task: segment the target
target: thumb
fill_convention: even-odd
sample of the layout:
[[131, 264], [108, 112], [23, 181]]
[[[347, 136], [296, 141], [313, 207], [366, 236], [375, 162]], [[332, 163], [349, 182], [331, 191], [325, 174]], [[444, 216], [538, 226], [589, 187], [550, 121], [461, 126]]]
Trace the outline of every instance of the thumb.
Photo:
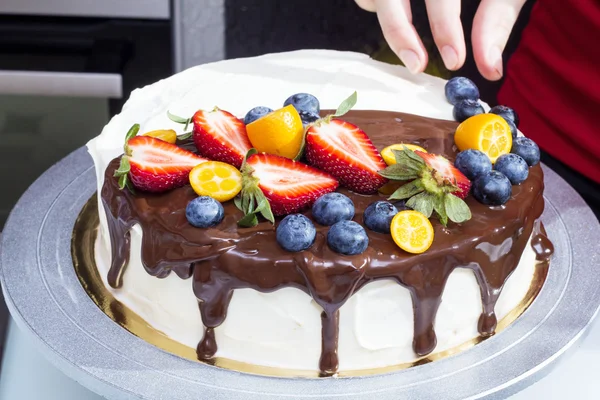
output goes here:
[[503, 74], [503, 67], [502, 54], [518, 16], [520, 11], [526, 0], [482, 0], [477, 11], [473, 22], [472, 37], [472, 44], [475, 61], [478, 68], [483, 77], [489, 80], [499, 80]]

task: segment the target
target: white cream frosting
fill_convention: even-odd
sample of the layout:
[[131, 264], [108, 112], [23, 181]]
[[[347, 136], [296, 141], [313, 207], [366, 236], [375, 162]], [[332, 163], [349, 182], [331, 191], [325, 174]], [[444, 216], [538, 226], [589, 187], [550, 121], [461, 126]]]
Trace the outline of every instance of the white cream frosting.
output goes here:
[[[135, 123], [140, 123], [142, 132], [158, 129], [174, 129], [181, 135], [183, 127], [169, 120], [165, 112], [187, 117], [199, 109], [211, 109], [216, 105], [242, 118], [249, 109], [259, 105], [279, 108], [290, 94], [306, 91], [317, 96], [323, 108], [333, 108], [354, 91], [358, 92], [357, 109], [374, 109], [404, 112], [441, 119], [452, 119], [452, 107], [444, 98], [444, 80], [423, 74], [415, 76], [402, 67], [377, 62], [362, 54], [319, 50], [311, 50], [267, 55], [255, 58], [231, 60], [198, 66], [133, 92], [120, 114], [113, 118], [98, 137], [88, 143], [88, 149], [94, 160], [100, 192], [107, 164], [122, 152], [125, 133]], [[295, 288], [285, 288], [265, 295], [248, 288], [234, 291], [225, 322], [215, 330], [218, 347], [217, 356], [258, 365], [317, 371], [321, 349], [321, 309], [307, 294]], [[393, 281], [378, 281], [369, 284], [353, 295], [340, 310], [339, 356], [340, 371], [375, 368], [415, 361], [416, 357], [412, 349], [413, 331], [413, 308], [409, 291]], [[105, 282], [110, 260], [110, 250], [104, 211], [100, 209], [101, 223], [100, 238], [96, 246], [96, 262], [105, 284], [117, 299], [172, 339], [195, 349], [204, 331], [190, 279], [183, 280], [172, 274], [166, 279], [154, 278], [145, 272], [140, 259], [142, 229], [137, 225], [131, 231], [131, 259], [123, 277], [124, 287], [115, 291]], [[482, 309], [480, 291], [472, 271], [458, 267], [449, 277], [435, 323], [438, 344], [434, 353], [455, 347], [478, 336], [477, 323]], [[535, 270], [535, 254], [527, 245], [518, 267], [507, 281], [496, 306], [497, 317], [501, 319], [521, 302], [528, 290]]]

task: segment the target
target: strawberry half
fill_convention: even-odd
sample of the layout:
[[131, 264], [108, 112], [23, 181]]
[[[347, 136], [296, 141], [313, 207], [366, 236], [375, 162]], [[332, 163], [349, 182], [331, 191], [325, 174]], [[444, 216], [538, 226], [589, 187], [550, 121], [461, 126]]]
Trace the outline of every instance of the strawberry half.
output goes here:
[[305, 155], [309, 163], [318, 168], [329, 173], [338, 179], [342, 185], [357, 193], [366, 194], [373, 194], [388, 181], [377, 173], [387, 166], [380, 154], [364, 131], [352, 124], [339, 119], [324, 118], [316, 122], [307, 130]]
[[189, 151], [162, 140], [147, 136], [134, 136], [126, 142], [125, 153], [122, 157], [119, 169], [115, 172], [115, 176], [119, 178], [119, 184], [122, 190], [130, 181], [136, 189], [149, 192], [162, 192], [183, 186], [189, 182], [189, 172], [197, 165], [207, 160]]
[[248, 151], [252, 146], [247, 136], [245, 124], [240, 120], [229, 112], [215, 108], [213, 111], [207, 111], [201, 110], [196, 112], [192, 118], [193, 126], [193, 140], [200, 154], [210, 159], [225, 162], [240, 168]]
[[428, 167], [431, 169], [434, 177], [441, 184], [450, 184], [455, 186], [459, 189], [450, 193], [464, 200], [468, 196], [471, 186], [471, 181], [444, 157], [429, 153], [425, 153], [418, 150], [414, 152], [423, 159]]
[[[328, 174], [297, 161], [271, 154], [260, 153], [249, 156], [242, 168], [243, 186], [241, 197], [236, 200], [236, 204], [247, 216], [239, 223], [244, 226], [253, 226], [252, 222], [247, 224], [242, 221], [254, 222], [252, 217], [259, 213], [273, 222], [272, 215], [278, 216], [294, 213], [312, 205], [315, 200], [324, 194], [335, 191], [338, 186], [338, 181]], [[270, 210], [265, 209], [270, 205]]]

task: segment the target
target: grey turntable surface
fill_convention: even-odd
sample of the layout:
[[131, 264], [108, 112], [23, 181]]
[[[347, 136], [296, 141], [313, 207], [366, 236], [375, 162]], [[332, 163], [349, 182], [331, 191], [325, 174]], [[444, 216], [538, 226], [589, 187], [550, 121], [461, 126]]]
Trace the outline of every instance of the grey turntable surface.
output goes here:
[[[160, 399], [167, 393], [169, 399], [209, 398], [229, 399], [310, 398], [379, 399], [415, 398], [424, 399], [505, 398], [534, 383], [550, 372], [552, 366], [560, 366], [553, 374], [520, 394], [521, 398], [539, 398], [535, 388], [556, 385], [566, 376], [579, 381], [595, 368], [591, 363], [578, 374], [566, 373], [557, 362], [588, 332], [600, 304], [600, 274], [596, 273], [596, 266], [600, 264], [600, 226], [590, 210], [570, 187], [552, 171], [545, 169], [547, 207], [542, 218], [556, 249], [545, 286], [526, 313], [500, 334], [458, 355], [421, 366], [388, 374], [361, 378], [321, 379], [273, 378], [244, 374], [203, 365], [168, 354], [133, 336], [115, 324], [93, 304], [79, 283], [70, 261], [69, 245], [73, 224], [82, 206], [95, 191], [95, 173], [85, 149], [79, 149], [49, 170], [26, 192], [11, 215], [2, 239], [2, 287], [10, 310], [18, 326], [54, 365], [85, 386], [107, 398], [124, 399]], [[594, 350], [586, 351], [585, 347], [570, 358], [579, 365], [582, 357], [593, 363], [596, 357], [599, 339], [586, 341]], [[544, 398], [556, 398], [557, 390], [552, 390]], [[569, 381], [569, 395], [574, 396], [573, 387]]]

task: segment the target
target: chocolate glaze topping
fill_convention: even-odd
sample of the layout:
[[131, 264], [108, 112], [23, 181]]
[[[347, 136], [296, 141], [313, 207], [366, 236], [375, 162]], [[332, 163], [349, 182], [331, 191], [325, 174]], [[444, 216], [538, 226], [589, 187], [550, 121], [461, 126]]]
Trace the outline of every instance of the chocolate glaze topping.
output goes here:
[[[494, 307], [505, 282], [516, 267], [533, 231], [532, 245], [539, 260], [546, 260], [552, 255], [552, 246], [540, 224], [535, 222], [543, 210], [543, 175], [539, 165], [531, 168], [528, 179], [521, 185], [513, 186], [512, 199], [503, 207], [488, 207], [469, 197], [466, 201], [474, 215], [471, 220], [462, 224], [449, 223], [447, 229], [433, 219], [435, 238], [431, 248], [423, 254], [413, 255], [404, 252], [395, 245], [390, 235], [382, 234], [367, 230], [370, 246], [360, 255], [346, 256], [333, 252], [326, 243], [327, 227], [317, 225], [317, 239], [309, 250], [293, 253], [282, 250], [275, 238], [275, 227], [265, 220], [252, 228], [238, 228], [236, 223], [243, 215], [232, 202], [224, 203], [225, 215], [223, 222], [214, 228], [200, 229], [192, 227], [186, 220], [185, 207], [196, 195], [189, 186], [158, 195], [138, 192], [135, 196], [126, 190], [120, 191], [113, 173], [119, 164], [117, 158], [108, 165], [101, 195], [110, 231], [112, 258], [108, 281], [113, 288], [120, 288], [130, 252], [129, 228], [139, 223], [143, 231], [142, 262], [148, 274], [164, 279], [172, 271], [183, 279], [193, 278], [193, 290], [199, 301], [202, 320], [207, 329], [197, 349], [198, 359], [207, 360], [214, 356], [217, 350], [214, 329], [225, 320], [234, 288], [251, 288], [261, 292], [271, 292], [284, 287], [295, 287], [309, 294], [322, 308], [322, 352], [319, 365], [322, 376], [335, 374], [339, 365], [337, 352], [339, 310], [349, 297], [367, 283], [381, 279], [390, 279], [407, 288], [412, 296], [414, 312], [414, 352], [420, 356], [428, 355], [436, 346], [435, 319], [447, 278], [456, 267], [473, 269], [480, 288], [483, 307], [478, 326], [481, 336], [493, 335], [497, 324]], [[418, 144], [433, 153], [444, 155], [453, 160], [457, 152], [452, 139], [457, 123], [406, 114], [380, 111], [352, 111], [343, 118], [361, 127], [370, 137], [379, 150], [390, 144], [403, 142]], [[356, 212], [355, 220], [362, 224], [362, 213], [369, 203], [385, 197], [380, 195], [363, 196], [340, 189], [354, 201]], [[188, 142], [181, 145], [193, 149], [193, 145]]]

